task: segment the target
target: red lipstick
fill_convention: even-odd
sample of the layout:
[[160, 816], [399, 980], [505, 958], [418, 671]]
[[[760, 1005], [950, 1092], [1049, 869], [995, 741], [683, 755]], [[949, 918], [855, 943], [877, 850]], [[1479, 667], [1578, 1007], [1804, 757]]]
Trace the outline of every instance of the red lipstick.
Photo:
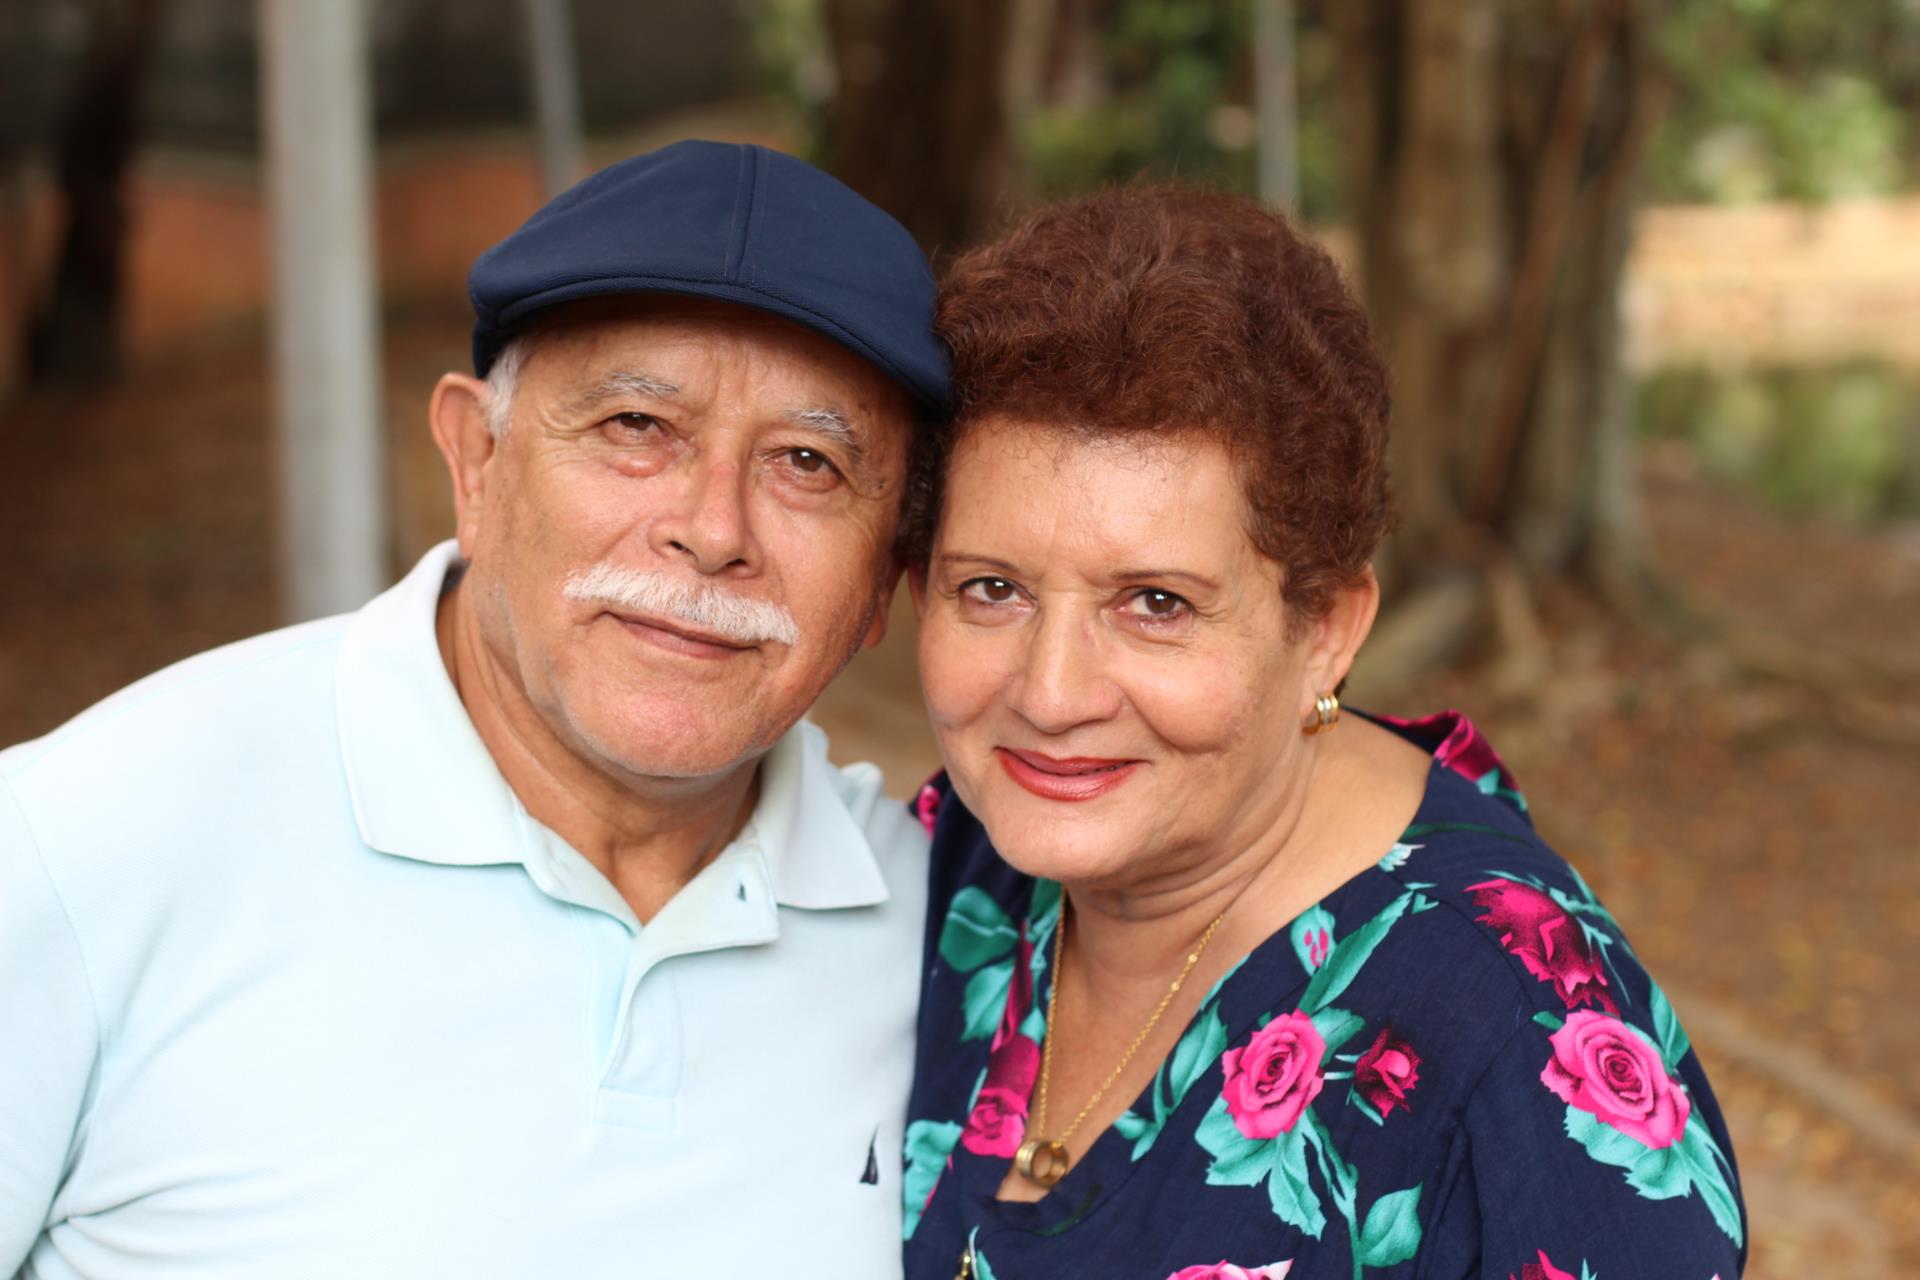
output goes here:
[[1060, 801], [1082, 801], [1094, 799], [1113, 791], [1129, 779], [1142, 763], [1138, 760], [1085, 757], [1057, 758], [1034, 752], [997, 747], [995, 754], [1008, 776], [1021, 787], [1042, 798]]

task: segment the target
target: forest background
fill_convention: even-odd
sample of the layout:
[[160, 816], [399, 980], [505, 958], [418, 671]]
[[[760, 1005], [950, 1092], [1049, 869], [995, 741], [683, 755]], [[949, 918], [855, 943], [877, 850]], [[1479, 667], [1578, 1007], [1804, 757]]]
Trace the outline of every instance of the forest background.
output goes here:
[[[1920, 799], [1920, 2], [1890, 0], [1258, 0], [1287, 19], [1280, 79], [1252, 0], [572, 0], [570, 16], [586, 157], [594, 165], [686, 135], [761, 141], [816, 159], [902, 217], [940, 264], [1033, 202], [1143, 175], [1179, 177], [1282, 199], [1310, 223], [1356, 280], [1394, 365], [1400, 530], [1383, 558], [1390, 607], [1352, 685], [1361, 706], [1412, 714], [1457, 704], [1475, 715], [1513, 763], [1547, 835], [1585, 870], [1672, 992], [1729, 1111], [1753, 1220], [1753, 1277], [1900, 1276], [1920, 1250], [1920, 1072], [1920, 1017], [1908, 990], [1920, 967]], [[272, 264], [263, 194], [256, 12], [245, 0], [7, 0], [0, 19], [0, 744], [40, 734], [111, 690], [182, 656], [283, 622], [269, 336]], [[422, 423], [432, 378], [465, 362], [465, 267], [543, 200], [522, 0], [383, 0], [370, 8], [389, 571], [450, 531], [447, 485]], [[911, 611], [900, 609], [888, 644], [858, 660], [818, 708], [842, 758], [876, 758], [899, 794], [936, 765], [913, 680]]]

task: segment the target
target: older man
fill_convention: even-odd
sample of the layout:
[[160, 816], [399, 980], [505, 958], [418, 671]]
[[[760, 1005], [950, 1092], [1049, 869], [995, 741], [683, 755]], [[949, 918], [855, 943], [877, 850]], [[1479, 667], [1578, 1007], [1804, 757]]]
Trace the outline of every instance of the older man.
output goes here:
[[824, 1278], [898, 1275], [901, 1119], [909, 1073], [925, 868], [923, 837], [868, 767], [836, 770], [802, 714], [829, 680], [883, 632], [913, 422], [946, 394], [926, 263], [899, 225], [824, 174], [761, 148], [685, 143], [611, 167], [559, 198], [474, 266], [476, 376], [443, 377], [429, 415], [452, 475], [459, 534], [358, 614], [296, 627], [198, 657], [122, 692], [47, 737], [0, 754], [0, 1272], [42, 1277], [658, 1276], [737, 1269]]

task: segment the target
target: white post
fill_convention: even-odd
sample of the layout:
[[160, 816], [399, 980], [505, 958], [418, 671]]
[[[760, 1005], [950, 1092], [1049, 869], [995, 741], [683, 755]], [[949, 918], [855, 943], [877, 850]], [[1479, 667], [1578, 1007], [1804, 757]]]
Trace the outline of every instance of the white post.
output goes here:
[[552, 196], [564, 190], [584, 175], [578, 81], [569, 0], [524, 0], [540, 159], [547, 195]]
[[1258, 185], [1262, 199], [1291, 215], [1298, 215], [1300, 200], [1298, 154], [1297, 99], [1294, 48], [1295, 14], [1293, 0], [1250, 0], [1254, 9], [1254, 60], [1258, 145]]
[[371, 198], [371, 123], [366, 0], [262, 0], [258, 15], [265, 154], [272, 228], [275, 383], [279, 455], [281, 600], [284, 612], [297, 621], [356, 608], [379, 590], [387, 579], [383, 428]]

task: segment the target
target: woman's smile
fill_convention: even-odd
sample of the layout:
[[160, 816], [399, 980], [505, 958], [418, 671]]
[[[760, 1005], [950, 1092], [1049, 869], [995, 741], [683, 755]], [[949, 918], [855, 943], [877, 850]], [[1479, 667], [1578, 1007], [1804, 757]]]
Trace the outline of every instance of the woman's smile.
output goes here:
[[1112, 792], [1129, 780], [1145, 762], [1139, 760], [1086, 757], [1053, 757], [1040, 753], [1001, 746], [994, 749], [1002, 768], [1014, 782], [1033, 794], [1049, 800], [1072, 802], [1091, 800]]

